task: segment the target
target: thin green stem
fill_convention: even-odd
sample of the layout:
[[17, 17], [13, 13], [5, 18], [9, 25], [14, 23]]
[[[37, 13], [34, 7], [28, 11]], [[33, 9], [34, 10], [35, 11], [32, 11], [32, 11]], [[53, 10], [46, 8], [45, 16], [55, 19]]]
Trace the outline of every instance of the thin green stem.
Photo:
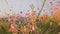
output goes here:
[[41, 12], [42, 11], [45, 4], [46, 0], [44, 0], [43, 4], [41, 9], [39, 10], [38, 15], [39, 16]]

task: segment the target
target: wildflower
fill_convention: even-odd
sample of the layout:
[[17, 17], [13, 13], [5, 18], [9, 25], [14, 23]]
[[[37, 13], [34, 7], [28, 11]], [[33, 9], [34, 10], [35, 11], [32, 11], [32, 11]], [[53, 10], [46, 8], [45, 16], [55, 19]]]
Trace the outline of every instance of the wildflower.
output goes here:
[[56, 0], [58, 1], [59, 4], [60, 2], [60, 0]]
[[26, 17], [30, 17], [30, 13], [28, 12], [24, 15], [26, 15]]
[[48, 2], [51, 4], [49, 5], [52, 5], [52, 1]]
[[11, 26], [9, 30], [10, 31], [14, 32], [16, 29], [13, 25], [12, 23]]
[[56, 6], [54, 6], [54, 10], [58, 11], [58, 7]]
[[[52, 12], [52, 15], [54, 18], [57, 21], [59, 22], [60, 21], [60, 11], [58, 7], [57, 11], [55, 10]], [[58, 11], [58, 12], [57, 12]]]
[[29, 28], [31, 28], [31, 25], [29, 24], [25, 25]]
[[20, 9], [19, 13], [22, 14], [22, 11]]
[[11, 21], [12, 20], [11, 16], [9, 19], [8, 17], [8, 21]]
[[34, 30], [30, 29], [30, 33], [31, 32]]
[[16, 19], [18, 16], [15, 16]]

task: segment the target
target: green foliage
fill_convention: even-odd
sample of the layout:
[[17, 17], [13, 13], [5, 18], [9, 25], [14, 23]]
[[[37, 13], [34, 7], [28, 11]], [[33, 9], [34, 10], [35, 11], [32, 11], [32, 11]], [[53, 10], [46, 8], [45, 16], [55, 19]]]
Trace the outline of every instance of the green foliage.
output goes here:
[[2, 25], [1, 27], [0, 34], [12, 34], [12, 32], [8, 32], [6, 29], [6, 26], [5, 29]]

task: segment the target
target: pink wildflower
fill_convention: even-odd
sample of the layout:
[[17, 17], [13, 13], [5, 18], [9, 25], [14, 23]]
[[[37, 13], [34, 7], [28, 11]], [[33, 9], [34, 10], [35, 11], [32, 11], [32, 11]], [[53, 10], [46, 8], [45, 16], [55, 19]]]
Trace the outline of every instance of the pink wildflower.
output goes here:
[[16, 30], [16, 29], [12, 24], [11, 26], [11, 30], [12, 32]]
[[48, 2], [51, 4], [49, 5], [52, 5], [52, 1]]
[[29, 24], [25, 25], [29, 28], [31, 28], [31, 25]]
[[26, 17], [30, 17], [30, 13], [28, 11], [25, 15]]
[[11, 21], [12, 19], [13, 18], [8, 18], [8, 21]]
[[33, 20], [32, 18], [32, 22], [35, 22], [34, 18]]
[[22, 11], [20, 9], [19, 13], [22, 14]]
[[11, 23], [11, 25], [9, 31], [14, 32], [16, 29]]
[[56, 6], [54, 6], [54, 10], [58, 11], [58, 7]]
[[60, 0], [56, 0], [58, 1], [59, 4], [60, 2]]

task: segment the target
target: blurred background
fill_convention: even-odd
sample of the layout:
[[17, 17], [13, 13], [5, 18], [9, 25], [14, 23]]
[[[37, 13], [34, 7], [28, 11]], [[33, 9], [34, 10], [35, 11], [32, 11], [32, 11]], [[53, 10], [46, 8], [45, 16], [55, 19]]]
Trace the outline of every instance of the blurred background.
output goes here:
[[[23, 12], [23, 16], [27, 11], [28, 13], [28, 9], [30, 12], [31, 14], [32, 9], [31, 11], [30, 5], [33, 4], [34, 5], [34, 9], [36, 12], [37, 14], [38, 12], [38, 10], [42, 8], [41, 7], [43, 3], [44, 0], [0, 0], [0, 17], [5, 16], [7, 16], [7, 14], [17, 14], [15, 15], [19, 14], [19, 11], [22, 11]], [[51, 1], [53, 5], [53, 6], [57, 4], [59, 0], [46, 0], [45, 6], [44, 7], [41, 13], [42, 14], [44, 14], [44, 11], [47, 12], [48, 15], [50, 15], [50, 5], [49, 5]], [[60, 4], [59, 2], [59, 6], [60, 8]]]

